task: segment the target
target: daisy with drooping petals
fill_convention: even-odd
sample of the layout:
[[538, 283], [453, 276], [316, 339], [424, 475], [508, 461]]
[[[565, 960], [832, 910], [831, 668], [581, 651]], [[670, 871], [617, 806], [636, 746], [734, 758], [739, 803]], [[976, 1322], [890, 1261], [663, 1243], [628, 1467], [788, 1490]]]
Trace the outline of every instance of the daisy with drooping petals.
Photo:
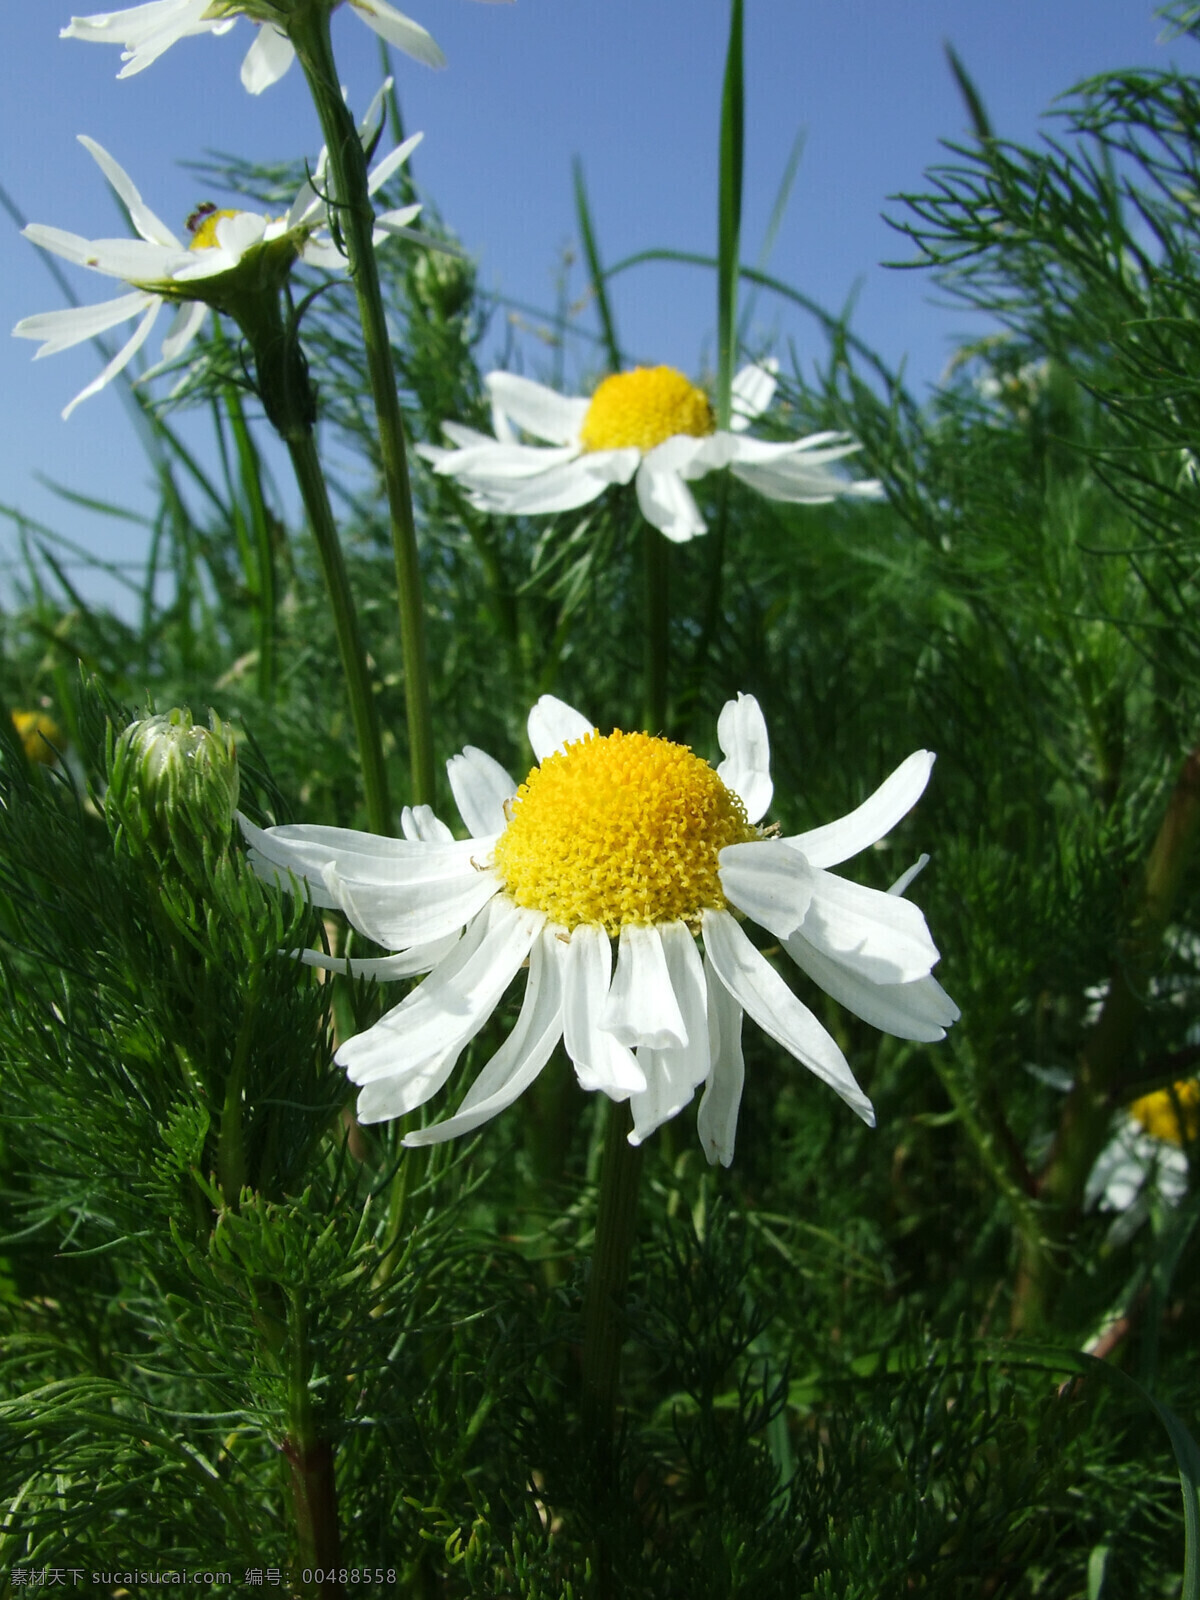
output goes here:
[[[327, 165], [323, 150], [312, 180], [304, 182], [286, 216], [274, 219], [256, 212], [201, 206], [188, 221], [190, 241], [185, 243], [148, 208], [126, 171], [96, 141], [79, 136], [129, 214], [139, 238], [89, 240], [57, 228], [31, 224], [22, 231], [34, 243], [80, 265], [124, 281], [131, 292], [97, 305], [51, 311], [22, 319], [13, 330], [15, 336], [41, 341], [35, 360], [75, 346], [137, 317], [137, 328], [111, 362], [63, 409], [63, 419], [125, 369], [149, 336], [163, 305], [176, 303], [178, 311], [161, 345], [161, 364], [176, 360], [197, 336], [210, 308], [229, 309], [247, 284], [281, 283], [297, 260], [330, 271], [346, 266], [328, 231], [328, 206], [319, 194]], [[436, 245], [409, 227], [421, 208], [414, 205], [383, 213], [376, 218], [375, 243], [396, 234]], [[404, 162], [423, 136], [417, 133], [372, 168], [369, 186], [373, 194]], [[377, 135], [387, 83], [370, 106], [359, 131], [367, 147]]]
[[[545, 513], [575, 509], [598, 498], [609, 484], [634, 483], [644, 519], [674, 542], [685, 542], [707, 530], [687, 483], [724, 467], [771, 500], [815, 505], [843, 496], [878, 499], [882, 492], [878, 481], [852, 481], [829, 470], [831, 464], [860, 448], [845, 434], [825, 432], [782, 444], [750, 438], [745, 430], [769, 407], [777, 384], [770, 364], [744, 367], [733, 381], [733, 418], [729, 432], [717, 429], [714, 411], [705, 393], [672, 367], [640, 368], [604, 378], [590, 400], [566, 397], [527, 378], [503, 372], [488, 374], [495, 438], [451, 421], [442, 427], [453, 448], [425, 445], [417, 447], [438, 473], [461, 481], [477, 509], [508, 514]], [[548, 444], [520, 443], [517, 429]]]
[[[544, 695], [530, 713], [528, 730], [538, 762], [519, 789], [498, 762], [472, 746], [447, 763], [451, 788], [471, 838], [458, 842], [427, 806], [404, 811], [402, 840], [321, 826], [243, 827], [258, 873], [294, 890], [301, 879], [315, 905], [340, 909], [358, 931], [395, 954], [350, 964], [354, 973], [388, 979], [429, 974], [400, 1004], [340, 1048], [336, 1058], [359, 1088], [358, 1115], [366, 1123], [406, 1115], [437, 1094], [524, 964], [529, 963], [524, 999], [514, 1028], [449, 1119], [406, 1136], [408, 1146], [434, 1143], [474, 1129], [513, 1102], [541, 1071], [561, 1038], [582, 1087], [630, 1104], [635, 1145], [688, 1104], [703, 1084], [698, 1129], [708, 1161], [731, 1162], [743, 1080], [741, 1030], [744, 1011], [872, 1126], [875, 1115], [835, 1041], [743, 931], [742, 914], [771, 932], [807, 977], [868, 1022], [901, 1037], [934, 1042], [960, 1013], [930, 973], [939, 956], [919, 909], [901, 896], [913, 872], [887, 893], [860, 886], [827, 870], [879, 840], [908, 812], [926, 786], [934, 757], [923, 750], [912, 755], [855, 811], [835, 822], [791, 838], [770, 837], [757, 826], [772, 798], [766, 725], [754, 697], [741, 695], [722, 709], [717, 732], [724, 759], [715, 770], [686, 747], [641, 733], [600, 735], [578, 711]], [[307, 962], [344, 971], [347, 965], [310, 950]]]
[[[202, 33], [224, 34], [242, 14], [261, 25], [241, 68], [242, 83], [251, 93], [259, 93], [280, 79], [291, 65], [295, 52], [287, 33], [287, 21], [296, 6], [296, 0], [151, 0], [147, 3], [113, 12], [74, 18], [59, 36], [123, 45], [121, 79], [141, 72], [181, 38]], [[444, 67], [446, 58], [426, 30], [383, 0], [349, 0], [353, 10], [377, 35], [409, 56], [432, 67]], [[325, 0], [329, 10], [335, 9], [343, 0]]]
[[1135, 1100], [1123, 1115], [1112, 1137], [1093, 1165], [1085, 1190], [1085, 1210], [1095, 1208], [1120, 1213], [1109, 1242], [1118, 1243], [1132, 1235], [1150, 1213], [1150, 1196], [1156, 1194], [1169, 1208], [1177, 1205], [1187, 1192], [1189, 1175], [1188, 1149], [1200, 1138], [1200, 1080], [1185, 1080]]

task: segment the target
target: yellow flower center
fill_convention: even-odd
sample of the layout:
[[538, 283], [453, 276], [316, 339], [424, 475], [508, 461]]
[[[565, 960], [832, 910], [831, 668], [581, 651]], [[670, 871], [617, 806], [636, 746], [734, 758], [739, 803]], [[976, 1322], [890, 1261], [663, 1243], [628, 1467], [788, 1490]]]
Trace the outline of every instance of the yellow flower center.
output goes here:
[[1166, 1089], [1141, 1097], [1129, 1106], [1130, 1115], [1154, 1138], [1178, 1146], [1195, 1141], [1200, 1133], [1200, 1082], [1192, 1079], [1176, 1083], [1170, 1090]]
[[193, 236], [189, 248], [193, 250], [218, 248], [219, 244], [217, 233], [217, 225], [220, 220], [235, 217], [240, 213], [235, 209], [219, 209], [207, 203], [200, 207], [188, 218], [187, 227]]
[[26, 756], [30, 761], [50, 765], [56, 760], [55, 752], [50, 745], [62, 749], [66, 742], [62, 731], [52, 718], [42, 713], [24, 710], [14, 710], [11, 714], [12, 723], [22, 743]]
[[714, 770], [687, 747], [641, 733], [614, 732], [608, 736], [593, 734], [571, 744], [533, 769], [512, 803], [511, 819], [495, 848], [494, 864], [510, 898], [523, 907], [539, 909], [569, 930], [584, 923], [599, 925], [614, 936], [624, 924], [658, 924], [681, 919], [695, 926], [703, 909], [726, 907], [717, 872], [719, 851], [727, 845], [759, 837], [747, 820], [743, 802], [725, 786]]
[[715, 432], [715, 416], [707, 396], [674, 368], [659, 366], [605, 377], [595, 391], [583, 423], [580, 436], [585, 452], [633, 447], [645, 452], [677, 435], [704, 437]]

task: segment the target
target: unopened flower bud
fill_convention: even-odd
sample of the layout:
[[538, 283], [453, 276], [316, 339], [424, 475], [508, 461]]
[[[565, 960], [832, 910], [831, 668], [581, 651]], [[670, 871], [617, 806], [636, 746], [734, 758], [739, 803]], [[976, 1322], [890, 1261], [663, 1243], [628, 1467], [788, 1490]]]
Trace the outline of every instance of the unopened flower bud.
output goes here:
[[238, 797], [237, 749], [230, 729], [210, 710], [208, 727], [196, 726], [188, 709], [176, 708], [167, 713], [132, 722], [119, 737], [112, 756], [106, 810], [111, 825], [119, 828], [131, 853], [146, 847], [160, 862], [166, 852], [175, 857], [190, 876], [204, 876], [211, 861], [227, 846]]
[[414, 298], [429, 315], [440, 321], [448, 321], [461, 312], [470, 301], [475, 285], [474, 270], [470, 262], [459, 256], [434, 250], [425, 250], [417, 256], [412, 266], [411, 281]]

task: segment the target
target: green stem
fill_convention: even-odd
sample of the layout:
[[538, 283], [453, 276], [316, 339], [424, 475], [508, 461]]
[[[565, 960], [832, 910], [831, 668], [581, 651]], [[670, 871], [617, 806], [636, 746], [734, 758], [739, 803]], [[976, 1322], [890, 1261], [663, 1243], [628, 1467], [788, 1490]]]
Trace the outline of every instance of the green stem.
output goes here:
[[612, 1543], [618, 1512], [615, 1443], [616, 1408], [627, 1280], [636, 1226], [642, 1150], [628, 1143], [629, 1111], [624, 1103], [611, 1102], [608, 1113], [593, 1256], [585, 1301], [582, 1367], [585, 1447], [591, 1452], [600, 1504], [599, 1597], [606, 1600], [613, 1596]]
[[657, 529], [643, 522], [643, 563], [645, 595], [644, 662], [644, 724], [646, 731], [656, 736], [665, 736], [668, 731], [669, 593], [668, 542]]
[[342, 1600], [345, 1591], [337, 1576], [341, 1558], [333, 1448], [331, 1442], [319, 1434], [314, 1417], [310, 1387], [311, 1356], [309, 1347], [307, 1311], [299, 1295], [289, 1296], [288, 1321], [288, 1397], [289, 1431], [281, 1449], [289, 1465], [300, 1568], [316, 1569], [327, 1575], [318, 1582], [300, 1585], [301, 1592], [325, 1600]]
[[332, 608], [340, 654], [362, 766], [368, 826], [372, 832], [389, 835], [393, 829], [379, 725], [353, 599], [330, 500], [312, 432], [308, 430], [285, 439], [318, 551]]
[[303, 67], [322, 127], [327, 148], [336, 223], [342, 239], [358, 303], [369, 381], [375, 406], [382, 467], [390, 514], [398, 596], [411, 772], [411, 794], [415, 804], [431, 804], [434, 799], [434, 759], [419, 562], [403, 428], [385, 312], [373, 244], [374, 210], [368, 188], [367, 163], [355, 122], [342, 97], [329, 30], [329, 7], [323, 4], [295, 10], [287, 23], [289, 36]]

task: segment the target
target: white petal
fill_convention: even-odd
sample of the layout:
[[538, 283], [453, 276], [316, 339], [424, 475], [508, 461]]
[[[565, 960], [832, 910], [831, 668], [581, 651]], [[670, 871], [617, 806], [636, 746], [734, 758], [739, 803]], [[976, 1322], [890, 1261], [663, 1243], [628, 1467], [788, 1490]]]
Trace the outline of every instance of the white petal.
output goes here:
[[757, 823], [768, 809], [773, 795], [773, 784], [770, 777], [769, 742], [765, 720], [756, 697], [739, 692], [736, 701], [727, 701], [720, 714], [717, 727], [718, 742], [726, 759], [717, 768], [718, 778], [742, 799], [749, 823]]
[[458, 474], [472, 491], [480, 508], [502, 515], [536, 515], [575, 510], [598, 499], [610, 484], [628, 482], [636, 470], [640, 458], [637, 450], [624, 450], [579, 457], [514, 481], [487, 478], [480, 474], [462, 472]]
[[932, 975], [901, 983], [880, 983], [870, 981], [814, 947], [801, 933], [783, 940], [789, 955], [807, 976], [836, 1001], [873, 1026], [893, 1036], [932, 1043], [945, 1037], [946, 1029], [960, 1017], [959, 1009]]
[[468, 745], [462, 753], [447, 760], [447, 771], [453, 795], [462, 819], [474, 839], [493, 837], [504, 831], [509, 821], [504, 805], [516, 795], [516, 784], [502, 766], [484, 751]]
[[550, 1057], [562, 1033], [562, 987], [556, 930], [546, 927], [534, 941], [530, 951], [528, 981], [518, 1021], [508, 1038], [479, 1074], [454, 1117], [407, 1135], [403, 1143], [410, 1148], [438, 1143], [472, 1130], [508, 1107], [537, 1077]]
[[552, 389], [521, 376], [504, 372], [494, 372], [487, 375], [486, 382], [494, 404], [499, 407], [507, 419], [535, 437], [557, 445], [578, 445], [580, 431], [589, 406], [588, 400], [562, 396]]
[[725, 895], [734, 906], [777, 937], [784, 938], [800, 927], [809, 912], [818, 874], [800, 853], [780, 839], [762, 839], [725, 847], [718, 856], [718, 873]]
[[910, 901], [851, 882], [826, 871], [817, 871], [810, 906], [799, 931], [812, 946], [872, 982], [902, 984], [927, 975], [939, 958], [921, 910]]
[[731, 390], [732, 412], [730, 426], [732, 431], [741, 432], [768, 409], [777, 387], [778, 362], [772, 358], [761, 363], [748, 365], [740, 370], [733, 379]]
[[452, 951], [417, 988], [370, 1029], [342, 1044], [335, 1058], [353, 1082], [361, 1086], [386, 1078], [394, 1083], [391, 1116], [404, 1114], [422, 1104], [444, 1083], [463, 1048], [485, 1024], [525, 959], [545, 919], [543, 914], [521, 909], [499, 897], [474, 921]]
[[87, 240], [63, 230], [38, 224], [30, 224], [22, 230], [24, 236], [37, 245], [87, 268], [137, 284], [144, 284], [169, 277], [189, 259], [186, 251], [126, 237], [117, 239]]
[[380, 958], [337, 958], [316, 950], [305, 950], [291, 952], [305, 965], [358, 979], [367, 978], [379, 981], [392, 981], [428, 972], [449, 954], [461, 936], [456, 933], [430, 944], [417, 946], [407, 951]]
[[596, 732], [595, 727], [578, 711], [553, 695], [543, 694], [531, 709], [527, 723], [528, 739], [540, 764], [551, 755], [564, 749], [567, 744], [585, 739]]
[[643, 1045], [655, 1050], [688, 1045], [688, 1035], [680, 1007], [673, 990], [660, 931], [657, 927], [625, 924], [620, 929], [617, 966], [600, 1021], [601, 1028], [611, 1033], [618, 1042], [630, 1048]]
[[483, 869], [468, 876], [409, 884], [400, 890], [345, 880], [336, 866], [329, 864], [322, 873], [326, 888], [353, 926], [386, 949], [400, 951], [439, 939], [464, 926], [497, 895], [502, 883], [494, 873]]
[[402, 833], [406, 840], [434, 843], [453, 843], [453, 836], [448, 826], [435, 816], [431, 807], [427, 805], [420, 805], [415, 807], [404, 807], [401, 816]]
[[729, 913], [706, 910], [703, 914], [703, 930], [706, 953], [717, 976], [747, 1013], [771, 1036], [820, 1079], [828, 1084], [870, 1126], [874, 1126], [874, 1113], [870, 1103], [857, 1084], [839, 1047], [811, 1012], [806, 1008], [749, 940]]
[[146, 313], [125, 346], [114, 356], [101, 373], [64, 408], [62, 416], [65, 421], [80, 403], [101, 390], [126, 367], [147, 339], [163, 303], [159, 297], [152, 296]]
[[902, 874], [889, 888], [887, 892], [893, 895], [903, 894], [907, 888], [925, 867], [929, 863], [930, 857], [928, 853], [923, 853], [916, 862]]
[[432, 454], [438, 447], [423, 446], [420, 452], [435, 463], [438, 474], [460, 478], [471, 486], [481, 485], [487, 492], [503, 492], [514, 482], [542, 478], [554, 468], [562, 468], [579, 459], [579, 452], [575, 446], [553, 447], [503, 443], [454, 423], [444, 423], [443, 432], [459, 444], [459, 449]]
[[422, 142], [424, 135], [421, 131], [412, 135], [394, 149], [370, 171], [368, 189], [372, 195], [405, 163], [412, 152]]
[[96, 305], [62, 309], [34, 315], [19, 322], [13, 330], [15, 336], [45, 341], [42, 349], [36, 352], [34, 360], [54, 354], [97, 336], [145, 311], [158, 298], [139, 291]]
[[639, 506], [646, 520], [672, 542], [683, 543], [706, 533], [706, 526], [692, 495], [676, 471], [655, 469], [651, 453], [644, 458], [636, 475], [636, 488]]
[[684, 1046], [656, 1048], [640, 1045], [636, 1057], [646, 1076], [647, 1090], [631, 1096], [630, 1103], [634, 1126], [628, 1137], [631, 1144], [638, 1144], [692, 1100], [696, 1086], [706, 1078], [711, 1066], [704, 973], [694, 937], [683, 922], [675, 922], [657, 927], [666, 959], [670, 987], [679, 1008], [688, 1042]]
[[126, 172], [106, 150], [95, 141], [84, 135], [78, 135], [79, 141], [89, 152], [128, 211], [134, 227], [144, 240], [158, 245], [180, 249], [184, 248], [179, 239], [145, 204], [138, 191]]
[[[423, 842], [424, 834], [418, 832], [419, 843], [411, 838], [396, 839], [357, 830], [310, 824], [291, 824], [259, 829], [239, 813], [238, 820], [244, 837], [262, 857], [299, 878], [320, 880], [325, 867], [332, 862], [346, 879], [399, 889], [416, 882], [469, 877], [474, 871], [480, 847], [475, 840], [455, 841], [447, 834], [433, 843]], [[429, 808], [417, 808], [422, 814]]]
[[208, 307], [202, 302], [185, 302], [179, 306], [162, 344], [161, 357], [164, 362], [171, 362], [178, 358], [196, 337], [208, 314]]
[[719, 1162], [727, 1168], [732, 1162], [738, 1116], [744, 1081], [744, 1059], [741, 1045], [742, 1009], [715, 973], [706, 954], [705, 963], [711, 1067], [697, 1115], [697, 1131], [709, 1165]]
[[789, 838], [787, 842], [800, 849], [814, 867], [830, 867], [848, 859], [887, 835], [920, 798], [928, 782], [936, 757], [930, 752], [921, 749], [909, 756], [866, 801], [849, 814], [833, 822]]
[[631, 1052], [598, 1025], [609, 991], [612, 961], [610, 940], [602, 928], [584, 924], [572, 931], [564, 956], [564, 1039], [581, 1087], [589, 1091], [600, 1090], [616, 1101], [646, 1089], [646, 1078]]
[[290, 67], [295, 55], [294, 47], [284, 32], [269, 22], [260, 26], [256, 37], [243, 61], [240, 75], [243, 86], [248, 92], [257, 95], [280, 80]]
[[352, 6], [364, 22], [380, 36], [413, 59], [434, 68], [445, 67], [445, 57], [429, 32], [382, 0], [349, 0]]

